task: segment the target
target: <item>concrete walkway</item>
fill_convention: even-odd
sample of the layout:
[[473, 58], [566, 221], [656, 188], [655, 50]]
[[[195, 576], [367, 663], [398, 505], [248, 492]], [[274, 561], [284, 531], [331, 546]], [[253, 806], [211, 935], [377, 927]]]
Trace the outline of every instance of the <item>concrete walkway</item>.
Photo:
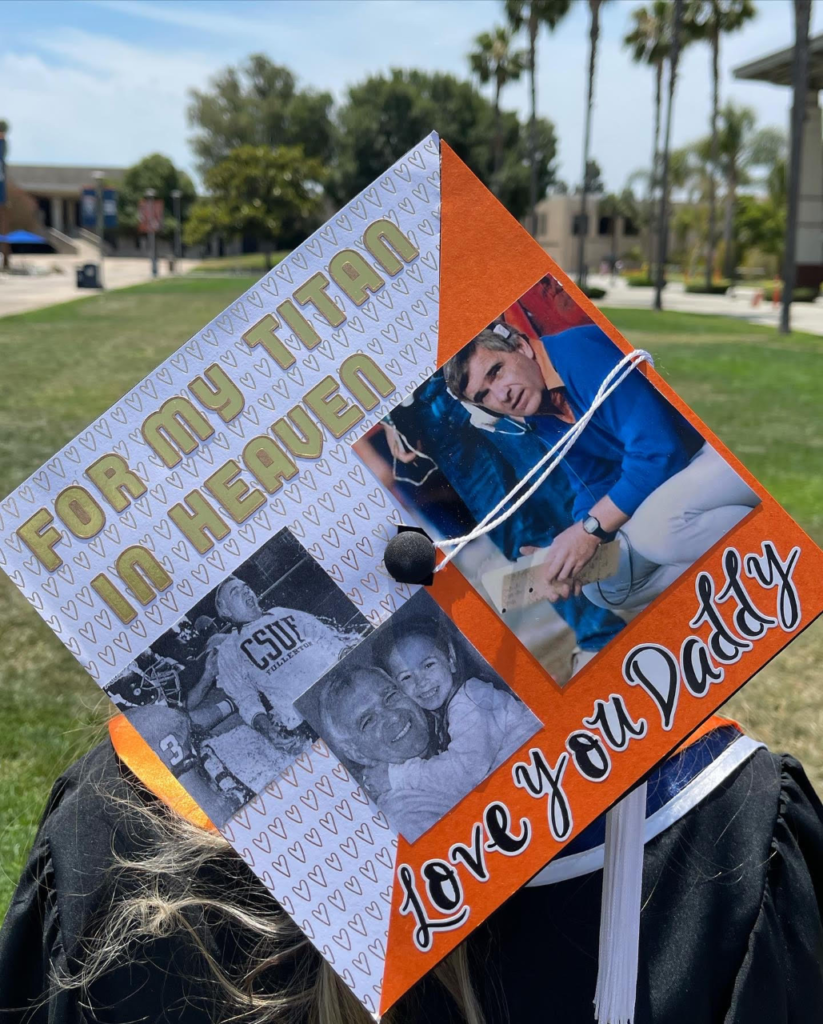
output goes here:
[[[76, 268], [87, 262], [97, 262], [97, 253], [88, 243], [82, 242], [79, 255], [12, 255], [12, 266], [27, 266], [38, 272], [30, 275], [0, 274], [0, 317], [28, 311], [97, 294], [94, 290], [78, 290], [76, 286]], [[756, 324], [777, 327], [780, 309], [763, 302], [754, 307], [755, 288], [740, 285], [732, 296], [688, 295], [682, 283], [670, 282], [663, 292], [663, 308], [669, 311], [730, 316]], [[607, 295], [597, 302], [597, 306], [649, 309], [653, 306], [654, 289], [648, 288], [631, 288], [622, 277], [613, 282], [608, 276], [594, 274], [589, 276], [589, 285], [606, 288]], [[112, 257], [104, 259], [103, 280], [107, 291], [151, 281], [150, 261], [145, 258], [123, 258]], [[823, 336], [823, 298], [814, 303], [794, 303], [792, 309], [792, 329]], [[200, 261], [183, 260], [178, 263], [178, 273], [186, 273]], [[159, 277], [169, 276], [167, 259], [158, 260]]]
[[[98, 262], [98, 253], [86, 243], [81, 243], [81, 252], [75, 255], [43, 254], [12, 254], [10, 261], [12, 268], [25, 267], [35, 272], [27, 275], [0, 273], [0, 317], [21, 313], [98, 294], [97, 290], [76, 288], [76, 268], [88, 262]], [[147, 258], [126, 258], [108, 257], [103, 262], [103, 280], [106, 290], [113, 290], [138, 284], [151, 280], [151, 264]], [[169, 277], [168, 259], [158, 260], [159, 277]], [[186, 273], [199, 261], [183, 260], [178, 263], [178, 272]]]
[[[681, 312], [730, 316], [756, 324], [777, 327], [781, 310], [762, 300], [758, 306], [752, 305], [757, 290], [749, 286], [738, 286], [733, 295], [695, 295], [686, 293], [683, 283], [671, 282], [665, 286], [663, 294], [663, 310]], [[610, 307], [652, 309], [655, 289], [630, 287], [623, 278], [619, 278], [613, 283], [609, 276], [589, 274], [589, 285], [605, 288], [607, 293], [604, 298], [597, 300], [597, 306]], [[823, 297], [812, 303], [793, 303], [791, 313], [792, 329], [823, 336]]]

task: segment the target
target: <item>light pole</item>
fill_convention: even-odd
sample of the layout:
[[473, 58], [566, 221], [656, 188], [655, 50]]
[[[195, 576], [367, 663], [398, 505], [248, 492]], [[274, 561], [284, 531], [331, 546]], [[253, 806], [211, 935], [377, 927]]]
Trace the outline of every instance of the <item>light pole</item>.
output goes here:
[[[157, 262], [156, 241], [155, 207], [152, 201], [149, 217], [149, 243], [151, 263], [152, 277], [157, 277], [158, 271]], [[144, 194], [145, 198], [153, 201], [156, 196], [156, 191], [150, 188], [145, 190]]]
[[[7, 235], [9, 222], [6, 171], [6, 157], [7, 145], [6, 134], [8, 130], [8, 123], [0, 118], [0, 235]], [[8, 270], [11, 246], [3, 241], [0, 245], [0, 270]]]
[[181, 220], [181, 203], [182, 191], [178, 189], [171, 190], [171, 195], [173, 202], [173, 213], [175, 221], [174, 250], [174, 255], [175, 261], [182, 259], [181, 232], [182, 225]]
[[103, 186], [104, 172], [100, 170], [92, 172], [92, 177], [96, 183], [96, 226], [99, 242], [99, 274], [98, 285], [102, 290], [104, 286], [103, 276], [104, 254], [105, 256], [104, 243], [104, 221], [103, 198]]

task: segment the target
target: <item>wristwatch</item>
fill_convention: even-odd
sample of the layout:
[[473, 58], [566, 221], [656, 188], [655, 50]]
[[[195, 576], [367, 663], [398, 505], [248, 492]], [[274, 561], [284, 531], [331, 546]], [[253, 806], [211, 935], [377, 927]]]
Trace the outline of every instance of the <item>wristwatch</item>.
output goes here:
[[594, 536], [603, 541], [607, 541], [611, 539], [612, 535], [603, 529], [598, 519], [591, 514], [587, 514], [582, 521], [583, 530], [588, 534]]

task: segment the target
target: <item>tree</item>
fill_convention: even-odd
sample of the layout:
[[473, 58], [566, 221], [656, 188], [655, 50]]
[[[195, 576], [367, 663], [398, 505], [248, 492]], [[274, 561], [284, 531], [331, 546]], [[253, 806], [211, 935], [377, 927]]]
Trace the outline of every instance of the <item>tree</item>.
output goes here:
[[599, 204], [598, 210], [601, 216], [611, 218], [611, 250], [609, 262], [613, 272], [618, 258], [617, 245], [617, 231], [619, 219], [637, 221], [638, 217], [638, 205], [637, 200], [631, 188], [627, 186], [619, 193], [611, 193], [604, 195]]
[[322, 185], [326, 174], [319, 160], [306, 157], [300, 146], [283, 146], [273, 149], [266, 146], [239, 146], [233, 152], [207, 171], [203, 179], [209, 195], [194, 204], [185, 230], [186, 244], [199, 244], [215, 233], [250, 236], [260, 244], [270, 266], [272, 246], [285, 234], [293, 236], [299, 224], [307, 225], [322, 206]]
[[[493, 137], [495, 116], [493, 106], [472, 84], [445, 73], [395, 69], [386, 74], [373, 75], [349, 89], [347, 100], [339, 114], [339, 156], [330, 190], [336, 200], [342, 203], [383, 175], [387, 167], [402, 156], [433, 129], [442, 135], [457, 154], [486, 185], [492, 184], [494, 173]], [[499, 118], [503, 140], [503, 163], [497, 182], [499, 198], [515, 217], [521, 218], [529, 208], [530, 185], [526, 133], [516, 114], [503, 111]], [[536, 128], [540, 149], [538, 168], [538, 187], [542, 196], [553, 181], [556, 140], [552, 123], [538, 118]]]
[[[713, 168], [718, 162], [718, 119], [720, 111], [719, 102], [719, 60], [721, 35], [737, 31], [757, 14], [752, 0], [695, 0], [693, 21], [694, 37], [710, 43], [713, 88], [711, 122], [711, 150], [710, 163]], [[716, 191], [713, 171], [708, 178], [709, 188], [708, 200], [709, 210], [708, 234], [706, 252], [706, 289], [711, 288], [716, 240]]]
[[[734, 237], [735, 211], [739, 187], [753, 183], [752, 171], [757, 168], [773, 168], [785, 149], [785, 138], [781, 130], [770, 128], [757, 129], [755, 113], [752, 109], [729, 103], [720, 111], [715, 138], [707, 138], [696, 144], [695, 149], [709, 169], [708, 181], [712, 182], [718, 172], [724, 183], [724, 275], [731, 280], [734, 276], [736, 267]], [[709, 267], [710, 279], [713, 267]], [[712, 160], [713, 151], [717, 158]], [[709, 233], [713, 229], [709, 223]]]
[[589, 158], [597, 53], [600, 30], [600, 9], [607, 0], [588, 0], [590, 18], [589, 37], [589, 53], [587, 91], [587, 101], [585, 119], [583, 159], [583, 185], [581, 195], [581, 206], [580, 221], [583, 229], [579, 232], [578, 255], [578, 283], [583, 284], [585, 280], [586, 269], [585, 258], [585, 244], [587, 233], [585, 228], [587, 215], [586, 202], [589, 190]]
[[671, 134], [673, 121], [673, 109], [678, 67], [683, 40], [683, 28], [685, 0], [674, 0], [673, 16], [668, 60], [669, 70], [666, 123], [661, 173], [661, 188], [660, 213], [657, 226], [658, 234], [658, 255], [655, 286], [654, 308], [662, 311], [662, 292], [665, 281], [665, 270], [668, 234], [668, 199]]
[[295, 77], [288, 68], [272, 63], [266, 56], [258, 54], [250, 57], [240, 66], [226, 68], [214, 78], [206, 91], [191, 90], [187, 120], [197, 131], [191, 140], [200, 171], [204, 172], [225, 158], [235, 148], [242, 145], [275, 147], [301, 145], [306, 155], [329, 162], [334, 153], [335, 131], [332, 119], [333, 100], [329, 93], [298, 89]]
[[783, 144], [776, 153], [774, 161], [766, 168], [767, 173], [761, 182], [765, 185], [765, 194], [756, 196], [744, 194], [739, 197], [735, 217], [735, 235], [741, 253], [753, 247], [774, 258], [777, 268], [782, 266], [786, 228], [786, 213], [788, 194], [788, 173], [787, 148], [784, 137]]
[[530, 172], [529, 185], [529, 214], [531, 235], [535, 235], [537, 227], [536, 205], [541, 192], [539, 187], [540, 165], [543, 155], [539, 148], [538, 130], [536, 108], [536, 45], [540, 27], [545, 26], [551, 33], [570, 9], [571, 0], [505, 0], [505, 11], [510, 24], [515, 32], [525, 27], [528, 35], [528, 67], [530, 82], [530, 112], [528, 146], [528, 155]]
[[631, 49], [632, 59], [635, 63], [643, 63], [653, 68], [655, 81], [653, 142], [650, 169], [647, 179], [647, 203], [648, 211], [645, 219], [648, 226], [648, 260], [650, 268], [654, 261], [653, 207], [659, 182], [660, 140], [663, 80], [664, 68], [670, 50], [671, 3], [667, 0], [654, 0], [649, 6], [637, 8], [632, 12], [633, 28], [623, 39], [624, 45]]
[[[693, 145], [681, 147], [672, 151], [669, 160], [668, 191], [668, 205], [672, 209], [672, 196], [675, 191], [685, 196], [685, 202], [673, 212], [669, 228], [679, 248], [679, 256], [689, 277], [693, 275], [705, 253], [705, 244], [707, 221], [706, 203], [707, 199], [709, 170], [708, 165], [698, 156]], [[690, 236], [696, 237], [696, 242], [687, 250], [686, 246]]]
[[499, 181], [503, 160], [503, 139], [501, 125], [500, 98], [501, 92], [505, 85], [518, 79], [526, 66], [526, 54], [521, 50], [512, 50], [512, 39], [510, 31], [504, 27], [498, 26], [491, 33], [485, 32], [478, 35], [475, 40], [476, 49], [469, 56], [471, 70], [478, 78], [481, 84], [494, 83], [494, 162], [492, 184], [492, 192], [499, 195]]
[[154, 189], [157, 199], [162, 199], [164, 204], [164, 219], [159, 235], [173, 235], [175, 226], [172, 191], [181, 190], [181, 216], [184, 221], [195, 198], [194, 184], [186, 173], [176, 168], [170, 159], [160, 154], [153, 154], [142, 159], [127, 171], [118, 190], [118, 230], [137, 236], [139, 226], [139, 204], [148, 189]]
[[[603, 194], [606, 190], [606, 186], [602, 176], [602, 170], [598, 162], [594, 159], [588, 159], [586, 166], [586, 189], [589, 194]], [[581, 194], [583, 188], [582, 184], [575, 187], [574, 191], [577, 195]]]
[[781, 203], [775, 202], [771, 196], [761, 197], [745, 194], [740, 196], [736, 207], [734, 228], [737, 250], [741, 256], [750, 250], [755, 249], [762, 254], [773, 258], [776, 267], [780, 266], [783, 253], [786, 227], [786, 211], [785, 202]]
[[780, 333], [790, 333], [790, 309], [796, 278], [796, 247], [804, 119], [805, 115], [809, 81], [808, 62], [808, 52], [811, 0], [794, 0], [795, 40], [792, 69], [793, 106], [792, 104], [786, 236], [784, 254], [783, 288]]

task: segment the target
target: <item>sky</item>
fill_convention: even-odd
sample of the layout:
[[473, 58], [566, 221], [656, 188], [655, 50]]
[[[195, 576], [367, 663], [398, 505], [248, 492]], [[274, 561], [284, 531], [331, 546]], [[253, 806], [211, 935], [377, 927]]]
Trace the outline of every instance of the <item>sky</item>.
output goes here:
[[[194, 170], [186, 113], [189, 88], [203, 89], [218, 71], [257, 51], [293, 69], [302, 85], [330, 91], [341, 101], [348, 87], [370, 74], [398, 66], [448, 71], [466, 77], [473, 37], [503, 20], [501, 0], [161, 0], [5, 0], [0, 11], [0, 115], [11, 123], [9, 160], [20, 163], [129, 166], [148, 153], [161, 152], [192, 174]], [[613, 0], [602, 8], [602, 28], [592, 136], [592, 155], [600, 163], [608, 189], [621, 189], [631, 173], [651, 161], [653, 73], [632, 63], [621, 43], [638, 0]], [[538, 57], [538, 113], [553, 120], [558, 133], [558, 176], [574, 184], [581, 176], [588, 37], [588, 5], [578, 2], [554, 34], [541, 36]], [[759, 16], [742, 31], [723, 40], [721, 98], [753, 107], [761, 124], [787, 127], [791, 90], [766, 84], [733, 81], [732, 68], [793, 43], [792, 0], [756, 0]], [[700, 44], [685, 52], [678, 89], [673, 136], [674, 146], [689, 142], [707, 133], [711, 91], [709, 48]], [[526, 114], [529, 106], [526, 79], [505, 89], [502, 106]], [[812, 34], [823, 32], [823, 3], [813, 5]]]

